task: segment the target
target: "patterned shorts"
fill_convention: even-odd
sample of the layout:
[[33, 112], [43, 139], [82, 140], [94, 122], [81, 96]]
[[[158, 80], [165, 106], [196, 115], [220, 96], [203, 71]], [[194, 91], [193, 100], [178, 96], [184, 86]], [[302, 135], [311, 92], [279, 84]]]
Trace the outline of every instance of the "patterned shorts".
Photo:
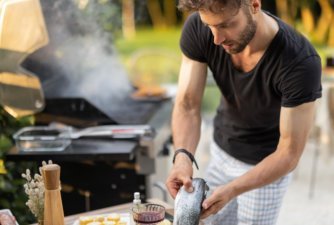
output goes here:
[[[261, 188], [252, 190], [241, 195], [234, 199], [215, 215], [208, 217], [204, 222], [209, 225], [275, 225], [279, 212], [284, 194], [291, 179], [291, 173], [272, 183]], [[208, 166], [206, 174], [206, 179], [212, 192], [217, 187], [221, 185], [226, 184], [245, 173], [254, 167], [254, 165], [247, 164], [232, 157], [226, 153], [212, 140], [211, 149], [211, 160]]]

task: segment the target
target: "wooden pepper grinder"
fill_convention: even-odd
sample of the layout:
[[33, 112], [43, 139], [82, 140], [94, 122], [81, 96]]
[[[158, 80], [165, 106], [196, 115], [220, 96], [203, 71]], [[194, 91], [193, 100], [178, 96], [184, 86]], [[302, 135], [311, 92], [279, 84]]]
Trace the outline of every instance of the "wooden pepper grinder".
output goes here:
[[50, 164], [42, 167], [42, 174], [44, 181], [45, 190], [44, 209], [44, 225], [64, 225], [64, 215], [61, 196], [60, 189], [60, 166], [56, 164]]

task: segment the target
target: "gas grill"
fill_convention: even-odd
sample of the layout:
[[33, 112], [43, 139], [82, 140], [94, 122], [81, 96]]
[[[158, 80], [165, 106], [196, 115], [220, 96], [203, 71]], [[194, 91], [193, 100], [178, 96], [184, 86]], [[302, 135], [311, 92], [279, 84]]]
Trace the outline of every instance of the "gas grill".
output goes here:
[[[137, 100], [132, 98], [132, 93], [137, 90], [128, 79], [126, 72], [118, 61], [116, 51], [106, 44], [104, 37], [98, 37], [98, 32], [91, 32], [91, 26], [85, 27], [85, 23], [90, 24], [88, 20], [80, 21], [85, 17], [80, 17], [80, 12], [74, 5], [72, 0], [67, 1], [41, 1], [50, 40], [49, 44], [27, 57], [21, 66], [37, 75], [41, 81], [45, 99], [45, 109], [35, 115], [37, 125], [44, 125], [54, 124], [70, 126], [77, 129], [82, 129], [94, 126], [111, 125], [118, 126], [147, 125], [155, 129], [155, 135], [147, 137], [127, 138], [120, 139], [106, 136], [84, 137], [72, 140], [71, 144], [63, 151], [22, 151], [17, 148], [11, 149], [7, 156], [7, 160], [16, 161], [34, 161], [40, 164], [42, 160], [52, 160], [61, 166], [62, 195], [65, 214], [67, 215], [132, 201], [134, 191], [140, 191], [143, 198], [152, 197], [153, 180], [149, 177], [156, 172], [156, 161], [160, 159], [159, 166], [168, 165], [165, 159], [161, 165], [161, 158], [168, 153], [168, 146], [171, 134], [169, 123], [172, 105], [170, 98], [150, 98]], [[67, 21], [71, 22], [70, 26]]]

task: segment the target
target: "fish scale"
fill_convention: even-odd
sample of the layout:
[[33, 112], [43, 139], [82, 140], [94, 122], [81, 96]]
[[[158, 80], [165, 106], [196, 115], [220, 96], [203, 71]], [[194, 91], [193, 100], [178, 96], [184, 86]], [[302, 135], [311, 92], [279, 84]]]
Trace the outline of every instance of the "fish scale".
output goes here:
[[175, 202], [175, 207], [174, 220], [173, 225], [198, 225], [199, 223], [200, 215], [202, 207], [201, 206], [206, 196], [206, 194], [209, 189], [207, 185], [205, 180], [201, 178], [194, 178], [192, 181], [192, 185], [194, 189], [193, 192], [189, 193], [185, 190], [184, 186], [181, 187], [176, 197]]

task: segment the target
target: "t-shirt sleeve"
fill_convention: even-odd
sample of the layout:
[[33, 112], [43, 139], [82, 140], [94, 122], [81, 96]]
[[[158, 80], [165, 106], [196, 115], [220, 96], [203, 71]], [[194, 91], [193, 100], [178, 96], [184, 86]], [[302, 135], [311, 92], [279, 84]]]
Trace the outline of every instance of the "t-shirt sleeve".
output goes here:
[[304, 103], [315, 101], [316, 99], [321, 97], [322, 88], [321, 85], [321, 61], [319, 56], [313, 55], [315, 56], [310, 56], [303, 60], [295, 66], [291, 71], [287, 73], [282, 82], [282, 101], [281, 105], [285, 107], [294, 107]]
[[180, 47], [184, 55], [185, 55], [191, 59], [201, 62], [206, 62], [205, 51], [203, 47], [203, 31], [202, 26], [204, 26], [200, 20], [198, 13], [192, 13], [187, 19], [183, 27], [183, 28], [180, 41]]

